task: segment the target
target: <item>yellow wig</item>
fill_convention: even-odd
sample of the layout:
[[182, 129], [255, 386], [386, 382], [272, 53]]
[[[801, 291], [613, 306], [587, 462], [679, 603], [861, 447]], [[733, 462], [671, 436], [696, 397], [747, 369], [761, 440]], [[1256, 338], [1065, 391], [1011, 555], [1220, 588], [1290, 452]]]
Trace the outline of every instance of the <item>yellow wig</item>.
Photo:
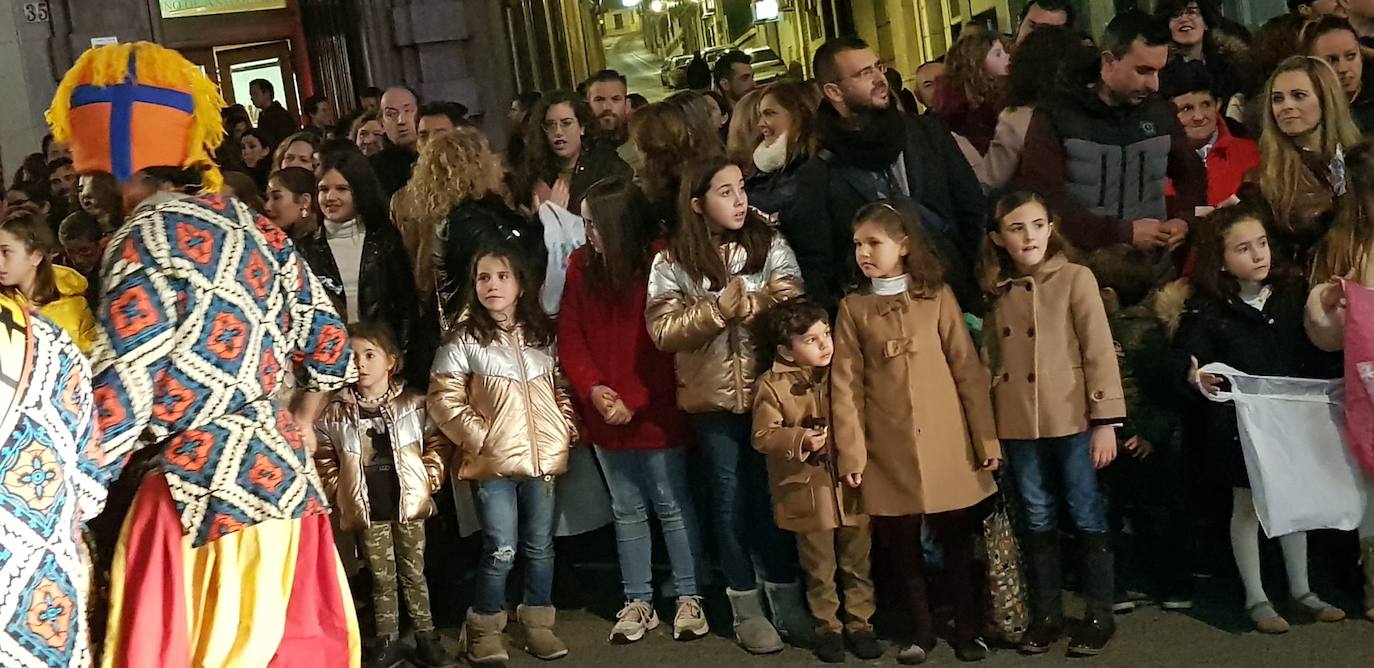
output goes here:
[[123, 180], [139, 170], [150, 167], [177, 167], [200, 170], [204, 192], [219, 192], [223, 179], [211, 156], [225, 136], [221, 114], [224, 103], [217, 87], [204, 75], [200, 68], [173, 50], [146, 41], [106, 46], [87, 50], [62, 78], [46, 117], [56, 140], [70, 145], [76, 170], [83, 172], [106, 171]]

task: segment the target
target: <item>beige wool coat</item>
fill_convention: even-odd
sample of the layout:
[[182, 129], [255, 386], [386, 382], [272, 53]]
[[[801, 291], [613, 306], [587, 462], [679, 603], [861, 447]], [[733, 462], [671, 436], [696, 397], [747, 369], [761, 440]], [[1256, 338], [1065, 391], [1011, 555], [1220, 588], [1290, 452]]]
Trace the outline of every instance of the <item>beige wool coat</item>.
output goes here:
[[803, 452], [802, 444], [807, 429], [829, 428], [830, 424], [828, 369], [802, 369], [780, 358], [759, 379], [754, 398], [752, 443], [754, 448], [765, 454], [776, 526], [786, 531], [805, 533], [865, 524], [868, 518], [863, 514], [859, 491], [841, 483], [841, 476], [862, 471], [862, 461], [853, 448], [838, 452], [834, 446], [834, 430], [829, 430], [828, 454]]
[[1116, 352], [1097, 281], [1088, 268], [1070, 262], [1061, 254], [1045, 260], [1033, 274], [1005, 280], [998, 285], [1000, 291], [984, 327], [984, 347], [992, 373], [993, 397], [998, 433], [1002, 439], [1023, 440], [1069, 436], [1087, 431], [1090, 426], [1120, 423], [1127, 416]]
[[887, 297], [866, 292], [847, 295], [839, 305], [831, 379], [832, 416], [835, 444], [843, 461], [851, 457], [862, 463], [861, 493], [865, 509], [871, 516], [897, 516], [945, 512], [974, 506], [997, 490], [990, 472], [980, 469], [981, 461], [1002, 458], [992, 413], [987, 370], [981, 363], [953, 292], [945, 285], [931, 298], [907, 292]]

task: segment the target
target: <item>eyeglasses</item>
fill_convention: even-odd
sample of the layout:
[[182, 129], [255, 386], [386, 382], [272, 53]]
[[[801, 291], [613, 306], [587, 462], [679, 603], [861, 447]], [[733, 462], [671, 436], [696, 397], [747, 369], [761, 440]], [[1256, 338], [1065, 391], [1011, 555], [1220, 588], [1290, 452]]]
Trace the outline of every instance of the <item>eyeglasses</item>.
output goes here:
[[841, 78], [841, 80], [854, 78], [861, 79], [873, 79], [875, 74], [885, 77], [888, 67], [885, 63], [878, 62], [873, 65], [864, 68], [850, 75]]
[[1195, 5], [1190, 5], [1170, 15], [1172, 20], [1176, 20], [1184, 18], [1197, 18], [1201, 16], [1201, 12], [1199, 7]]

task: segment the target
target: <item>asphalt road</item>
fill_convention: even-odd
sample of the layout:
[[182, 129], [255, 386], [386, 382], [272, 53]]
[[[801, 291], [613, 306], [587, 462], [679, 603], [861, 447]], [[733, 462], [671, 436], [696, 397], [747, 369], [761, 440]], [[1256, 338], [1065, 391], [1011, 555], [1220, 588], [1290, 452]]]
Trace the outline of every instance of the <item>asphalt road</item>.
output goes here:
[[[1357, 584], [1351, 578], [1340, 586], [1314, 572], [1314, 588], [1328, 600], [1343, 607], [1351, 618], [1335, 624], [1298, 624], [1285, 636], [1265, 636], [1253, 631], [1240, 609], [1240, 584], [1233, 578], [1221, 577], [1197, 580], [1195, 609], [1182, 612], [1165, 612], [1151, 604], [1117, 617], [1119, 633], [1105, 654], [1091, 659], [1067, 659], [1063, 643], [1050, 654], [1027, 658], [1010, 649], [998, 649], [981, 665], [991, 667], [1067, 665], [1132, 668], [1190, 666], [1216, 668], [1307, 667], [1374, 667], [1374, 625], [1360, 615]], [[751, 656], [738, 649], [729, 637], [729, 610], [719, 596], [708, 596], [707, 607], [713, 635], [685, 644], [671, 640], [671, 603], [659, 602], [658, 610], [664, 624], [639, 642], [628, 646], [610, 645], [606, 640], [620, 604], [618, 573], [613, 565], [601, 562], [566, 569], [559, 577], [554, 596], [561, 606], [556, 630], [572, 651], [555, 665], [571, 667], [633, 666], [646, 668], [741, 666], [769, 667], [822, 665], [806, 650], [789, 648], [774, 656]], [[463, 604], [435, 595], [434, 614], [451, 649], [455, 646]], [[521, 629], [512, 622], [506, 634], [512, 667], [549, 666], [520, 650]], [[902, 621], [883, 611], [883, 591], [880, 587], [880, 616], [875, 621], [881, 638], [901, 637]], [[1282, 570], [1268, 569], [1265, 579], [1280, 611], [1284, 610]], [[926, 665], [948, 666], [960, 664], [950, 648], [942, 642]], [[848, 665], [897, 666], [894, 646], [879, 660], [866, 663], [849, 656]], [[1070, 616], [1082, 610], [1071, 593], [1067, 598]], [[359, 610], [360, 620], [366, 628], [369, 611]]]
[[644, 47], [638, 33], [628, 34], [605, 38], [604, 45], [606, 52], [608, 67], [616, 70], [627, 77], [629, 91], [643, 94], [650, 102], [661, 100], [672, 92], [664, 89], [660, 84], [659, 77], [660, 59]]

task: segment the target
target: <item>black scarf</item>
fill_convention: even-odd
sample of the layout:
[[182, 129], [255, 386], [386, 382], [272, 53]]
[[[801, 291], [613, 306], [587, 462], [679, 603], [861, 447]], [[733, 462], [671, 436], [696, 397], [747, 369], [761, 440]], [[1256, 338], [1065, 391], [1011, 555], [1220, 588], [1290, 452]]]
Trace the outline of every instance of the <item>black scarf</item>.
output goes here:
[[820, 105], [817, 124], [822, 146], [836, 155], [841, 161], [869, 171], [886, 172], [901, 154], [906, 144], [904, 121], [901, 111], [890, 105], [885, 109], [861, 110], [853, 120], [843, 119], [828, 100]]

